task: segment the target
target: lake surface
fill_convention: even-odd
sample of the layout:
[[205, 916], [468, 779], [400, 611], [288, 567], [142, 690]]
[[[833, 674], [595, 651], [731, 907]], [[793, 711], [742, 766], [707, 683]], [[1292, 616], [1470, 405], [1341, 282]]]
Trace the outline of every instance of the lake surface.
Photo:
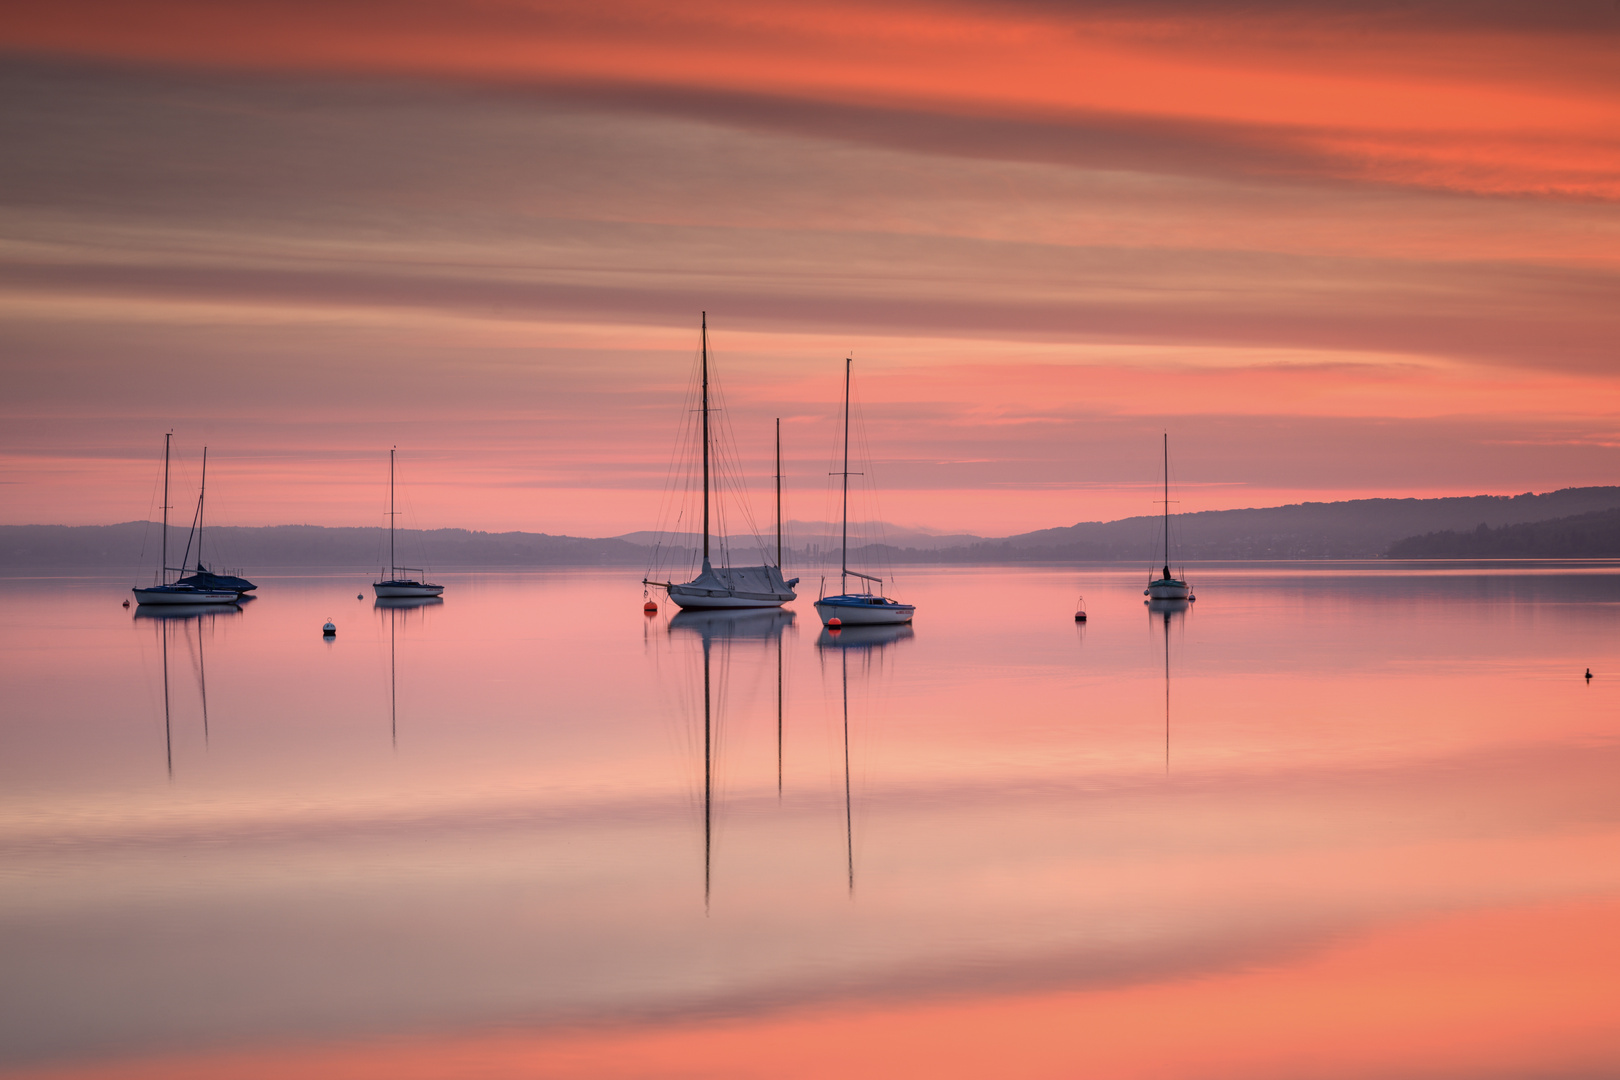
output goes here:
[[129, 583], [112, 579], [0, 579], [0, 1072], [30, 1076], [1116, 1076], [1199, 1077], [1594, 1076], [1620, 1072], [1620, 574], [1607, 565], [1251, 565], [1193, 570], [1199, 600], [1186, 610], [1149, 611], [1141, 571], [1114, 568], [919, 570], [902, 573], [892, 594], [919, 605], [914, 627], [827, 634], [808, 603], [742, 618], [644, 617], [633, 571], [446, 574], [443, 603], [379, 608], [363, 575], [259, 577], [261, 597], [239, 611], [163, 619], [120, 607]]

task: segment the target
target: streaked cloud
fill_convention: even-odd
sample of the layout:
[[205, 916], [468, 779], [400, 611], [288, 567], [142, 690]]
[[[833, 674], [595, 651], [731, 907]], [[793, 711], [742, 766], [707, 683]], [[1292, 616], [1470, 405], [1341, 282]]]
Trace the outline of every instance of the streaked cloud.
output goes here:
[[[28, 480], [7, 514], [106, 521], [139, 514], [113, 497], [165, 427], [251, 461], [264, 512], [340, 513], [360, 480], [314, 470], [331, 502], [295, 493], [293, 466], [410, 439], [445, 466], [456, 524], [612, 533], [646, 525], [609, 493], [663, 474], [700, 309], [709, 311], [740, 431], [786, 412], [795, 458], [829, 440], [839, 356], [857, 355], [895, 516], [949, 528], [972, 528], [971, 499], [1008, 529], [1132, 512], [1127, 496], [1152, 468], [1150, 435], [1173, 424], [1193, 482], [1247, 504], [1288, 494], [1542, 489], [1612, 479], [1620, 224], [1612, 183], [1620, 93], [1606, 64], [1620, 15], [1572, 4], [1531, 16], [1505, 7], [1243, 8], [900, 5], [812, 11], [701, 6], [146, 4], [133, 8], [67, 3], [8, 22], [0, 123], [0, 338], [7, 378], [5, 455]], [[546, 504], [513, 509], [488, 494], [516, 481], [553, 492]]]

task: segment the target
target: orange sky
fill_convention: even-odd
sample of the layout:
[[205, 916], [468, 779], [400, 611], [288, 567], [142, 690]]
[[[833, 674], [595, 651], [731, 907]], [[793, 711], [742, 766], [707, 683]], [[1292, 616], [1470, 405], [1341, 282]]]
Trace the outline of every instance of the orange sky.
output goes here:
[[738, 440], [762, 495], [771, 419], [785, 416], [791, 517], [817, 516], [844, 354], [858, 357], [885, 516], [908, 523], [992, 534], [1147, 511], [1158, 431], [1171, 430], [1188, 510], [1370, 494], [1516, 492], [1613, 481], [1620, 121], [1619, 12], [1594, 7], [1382, 6], [1332, 13], [1283, 7], [890, 4], [803, 8], [726, 4], [68, 3], [20, 11], [0, 26], [8, 155], [0, 168], [0, 348], [6, 370], [3, 521], [105, 522], [146, 516], [162, 430], [193, 458], [208, 443], [225, 521], [374, 524], [379, 451], [394, 443], [414, 453], [420, 523], [605, 535], [648, 526], [679, 421], [698, 310], [709, 310]]

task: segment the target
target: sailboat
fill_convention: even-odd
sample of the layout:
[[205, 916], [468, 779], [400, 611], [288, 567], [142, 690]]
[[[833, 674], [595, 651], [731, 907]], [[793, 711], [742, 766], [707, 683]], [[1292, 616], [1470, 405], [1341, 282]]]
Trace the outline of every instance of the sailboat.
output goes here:
[[217, 573], [208, 570], [202, 559], [202, 545], [206, 483], [207, 446], [203, 450], [201, 481], [197, 506], [192, 533], [188, 537], [186, 553], [181, 561], [183, 567], [189, 565], [192, 540], [194, 535], [196, 541], [197, 559], [195, 572], [181, 578], [175, 583], [215, 591], [231, 591], [241, 596], [251, 592], [257, 587], [254, 583], [238, 575]]
[[194, 605], [235, 604], [239, 598], [238, 593], [232, 590], [202, 588], [195, 585], [168, 581], [168, 574], [175, 569], [167, 566], [167, 539], [169, 500], [170, 454], [172, 436], [172, 432], [165, 434], [164, 469], [160, 569], [156, 585], [144, 588], [135, 586], [132, 590], [139, 605]]
[[1170, 568], [1169, 547], [1168, 452], [1168, 434], [1164, 433], [1164, 562], [1161, 576], [1151, 578], [1144, 593], [1151, 600], [1192, 600], [1192, 589], [1185, 580], [1173, 576]]
[[714, 567], [711, 561], [711, 455], [712, 451], [709, 364], [707, 342], [706, 315], [702, 314], [701, 405], [702, 530], [702, 570], [695, 579], [685, 583], [661, 582], [643, 578], [643, 585], [664, 588], [672, 601], [685, 610], [777, 607], [797, 598], [793, 588], [799, 579], [784, 580], [781, 570], [780, 493], [780, 427], [777, 436], [777, 491], [778, 564], [736, 567], [725, 565]]
[[848, 569], [848, 511], [850, 390], [852, 358], [846, 358], [846, 380], [844, 400], [844, 422], [842, 486], [842, 521], [840, 595], [823, 596], [816, 601], [815, 607], [824, 624], [841, 626], [909, 623], [914, 615], [915, 607], [869, 591], [852, 593], [848, 589], [848, 578], [853, 577], [881, 587], [882, 578]]
[[425, 575], [425, 571], [419, 568], [402, 567], [397, 565], [395, 542], [395, 520], [397, 516], [394, 494], [395, 484], [395, 448], [390, 448], [389, 500], [389, 521], [390, 562], [388, 578], [373, 584], [376, 597], [436, 597], [444, 591], [444, 586], [405, 576], [410, 573]]

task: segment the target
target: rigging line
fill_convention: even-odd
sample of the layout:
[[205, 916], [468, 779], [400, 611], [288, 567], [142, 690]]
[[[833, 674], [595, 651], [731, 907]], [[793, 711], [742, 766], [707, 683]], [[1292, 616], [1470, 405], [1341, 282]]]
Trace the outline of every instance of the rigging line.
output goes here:
[[[681, 421], [676, 427], [676, 436], [666, 471], [665, 483], [655, 524], [658, 536], [658, 547], [662, 549], [667, 539], [671, 554], [683, 547], [690, 553], [690, 543], [682, 539], [677, 545], [679, 524], [686, 519], [692, 503], [693, 477], [689, 465], [698, 436], [699, 419], [693, 407], [698, 404], [701, 384], [701, 349], [693, 349], [684, 394], [681, 400]], [[654, 570], [658, 569], [663, 564], [655, 563]]]
[[655, 577], [662, 564], [661, 559], [666, 539], [670, 541], [670, 548], [675, 547], [671, 517], [673, 513], [675, 526], [684, 518], [686, 506], [686, 476], [682, 466], [687, 459], [685, 455], [691, 424], [690, 406], [693, 399], [695, 373], [699, 355], [695, 350], [689, 365], [685, 389], [680, 401], [682, 407], [681, 422], [675, 425], [675, 435], [664, 473], [664, 480], [654, 521], [655, 541], [645, 577]]

